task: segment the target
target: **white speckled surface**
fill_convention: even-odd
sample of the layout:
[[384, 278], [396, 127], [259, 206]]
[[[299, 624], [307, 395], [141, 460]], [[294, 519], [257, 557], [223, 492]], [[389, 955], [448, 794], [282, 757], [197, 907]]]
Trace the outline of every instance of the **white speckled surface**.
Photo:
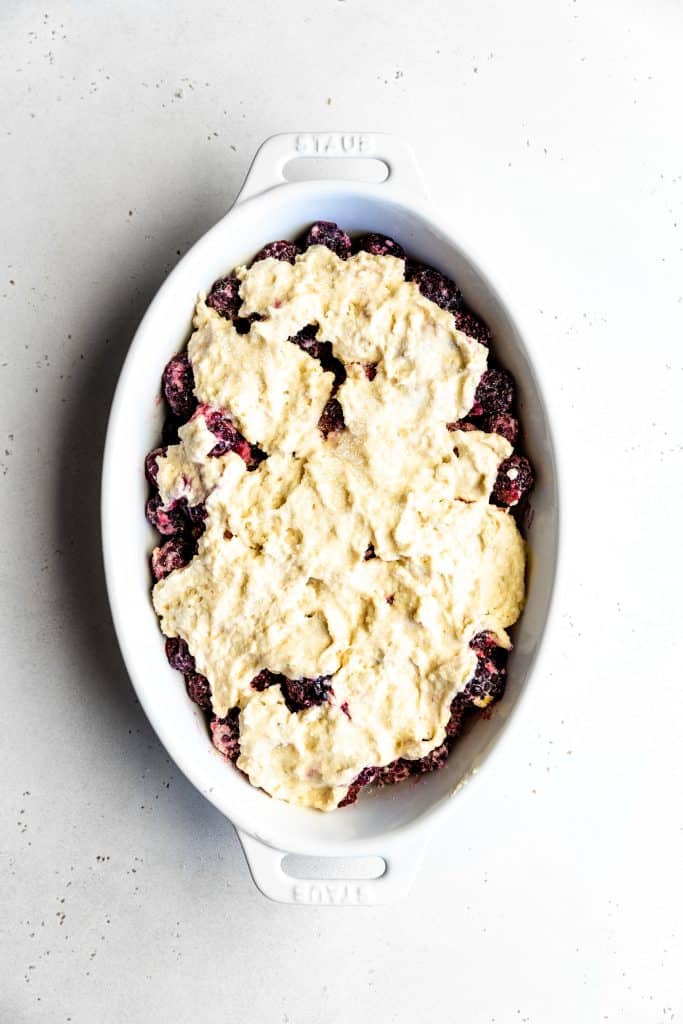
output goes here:
[[[681, 9], [673, 3], [553, 2], [323, 0], [181, 3], [15, 3], [0, 12], [2, 219], [0, 403], [2, 685], [4, 702], [0, 1020], [4, 1022], [128, 1022], [332, 1024], [439, 1019], [484, 1024], [602, 1021], [667, 1024], [683, 1015], [681, 900], [681, 611], [683, 171], [679, 130]], [[475, 243], [524, 314], [558, 426], [565, 486], [567, 551], [554, 639], [503, 754], [434, 840], [408, 902], [380, 910], [311, 909], [270, 904], [253, 887], [232, 828], [170, 765], [134, 699], [111, 630], [102, 584], [97, 513], [101, 444], [115, 378], [136, 323], [170, 266], [230, 205], [258, 141], [277, 130], [305, 128], [380, 128], [402, 134], [416, 147], [432, 197]]]

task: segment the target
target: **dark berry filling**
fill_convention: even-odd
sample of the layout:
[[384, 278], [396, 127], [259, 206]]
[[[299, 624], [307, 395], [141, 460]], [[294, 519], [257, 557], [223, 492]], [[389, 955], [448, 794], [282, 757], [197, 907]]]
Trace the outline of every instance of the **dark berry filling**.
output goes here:
[[316, 358], [318, 358], [316, 346], [320, 343], [317, 342], [318, 324], [312, 323], [303, 327], [296, 335], [289, 339], [292, 342], [297, 344], [303, 349], [311, 354]]
[[503, 412], [494, 415], [487, 419], [485, 426], [486, 430], [491, 433], [496, 433], [502, 436], [514, 445], [517, 439], [519, 430], [519, 424], [517, 419], [509, 413]]
[[186, 421], [175, 416], [169, 411], [164, 421], [162, 428], [162, 441], [164, 446], [168, 446], [173, 444], [177, 444], [179, 439], [178, 430], [184, 425]]
[[146, 507], [146, 516], [151, 525], [157, 529], [162, 535], [169, 536], [179, 533], [186, 527], [188, 504], [178, 501], [166, 507], [163, 504], [160, 496], [156, 493], [148, 501]]
[[398, 784], [408, 778], [412, 773], [412, 765], [421, 763], [417, 761], [413, 762], [403, 758], [400, 758], [383, 767], [377, 769], [377, 774], [375, 778], [375, 783], [381, 786]]
[[281, 674], [274, 673], [268, 669], [263, 669], [251, 680], [250, 687], [257, 691], [261, 692], [273, 685], [280, 685], [287, 677]]
[[174, 416], [186, 421], [191, 415], [196, 405], [196, 400], [193, 392], [194, 386], [194, 378], [192, 368], [187, 353], [183, 353], [170, 360], [164, 370], [162, 378], [163, 393], [170, 409]]
[[466, 724], [468, 717], [471, 713], [472, 709], [463, 693], [457, 693], [451, 704], [450, 711], [450, 717], [446, 727], [446, 732], [447, 740], [452, 744], [459, 736], [462, 732]]
[[474, 651], [478, 658], [489, 658], [499, 648], [496, 634], [491, 631], [484, 631], [475, 635], [470, 642], [469, 646]]
[[207, 515], [204, 504], [188, 505], [186, 498], [181, 498], [167, 506], [163, 505], [159, 495], [155, 494], [147, 501], [146, 514], [148, 520], [161, 534], [169, 536], [184, 533], [193, 536], [196, 540], [203, 530], [203, 525]]
[[455, 282], [434, 269], [418, 263], [407, 260], [405, 274], [406, 280], [415, 282], [424, 297], [438, 305], [446, 311], [453, 313], [462, 306], [462, 296]]
[[166, 638], [165, 649], [166, 656], [171, 667], [184, 674], [186, 690], [190, 699], [204, 711], [208, 712], [212, 710], [210, 685], [207, 678], [196, 671], [195, 660], [190, 651], [186, 642], [180, 637]]
[[237, 317], [234, 321], [234, 326], [237, 333], [241, 335], [245, 335], [249, 333], [252, 323], [259, 321], [263, 319], [261, 315], [257, 313], [252, 313], [245, 316]]
[[242, 302], [239, 292], [241, 283], [237, 277], [228, 276], [219, 279], [214, 283], [205, 303], [227, 320], [237, 320]]
[[195, 672], [195, 660], [189, 650], [187, 643], [181, 637], [170, 637], [166, 639], [165, 648], [166, 657], [171, 666], [182, 673]]
[[186, 690], [191, 700], [200, 707], [203, 711], [208, 712], [212, 710], [211, 695], [210, 685], [206, 677], [196, 672], [189, 672], [185, 674], [185, 680]]
[[481, 377], [475, 393], [474, 404], [470, 413], [471, 416], [491, 416], [509, 411], [514, 397], [514, 384], [511, 376], [507, 371], [493, 368], [485, 370]]
[[354, 252], [365, 251], [373, 255], [388, 256], [392, 256], [401, 259], [405, 259], [405, 252], [400, 244], [391, 238], [375, 233], [369, 233], [360, 237], [353, 242]]
[[270, 258], [293, 264], [299, 251], [297, 246], [293, 243], [287, 240], [274, 241], [269, 243], [260, 250], [254, 258], [254, 262]]
[[167, 451], [167, 446], [161, 446], [151, 451], [145, 458], [145, 474], [148, 481], [154, 488], [156, 486], [159, 468], [157, 462], [157, 458], [165, 456]]
[[516, 505], [528, 494], [534, 484], [534, 475], [530, 463], [524, 456], [514, 453], [500, 464], [496, 480], [494, 484], [491, 499], [493, 503], [501, 507], [508, 507]]
[[349, 806], [355, 802], [362, 788], [373, 783], [380, 786], [394, 785], [404, 781], [412, 776], [418, 776], [441, 768], [447, 761], [451, 749], [450, 736], [443, 743], [434, 749], [426, 756], [417, 760], [411, 760], [400, 758], [381, 768], [368, 767], [362, 770], [350, 786], [344, 798], [339, 802], [338, 807]]
[[417, 762], [412, 763], [420, 766], [417, 773], [413, 767], [412, 774], [424, 774], [438, 769], [444, 766], [448, 758], [450, 751], [450, 744], [445, 740], [441, 745], [435, 748]]
[[313, 358], [319, 361], [323, 370], [334, 374], [332, 393], [334, 395], [347, 376], [343, 363], [334, 357], [332, 343], [325, 341], [317, 340], [317, 325], [311, 324], [301, 329], [298, 333], [288, 340], [295, 344]]
[[470, 646], [477, 656], [477, 664], [474, 675], [467, 684], [461, 696], [467, 702], [475, 707], [484, 708], [502, 698], [506, 683], [506, 673], [507, 651], [499, 646], [496, 635], [490, 631], [485, 631], [474, 636], [470, 642]]
[[153, 549], [150, 559], [151, 569], [155, 581], [159, 581], [169, 575], [172, 571], [183, 568], [189, 563], [194, 553], [190, 544], [182, 537], [172, 537], [162, 545]]
[[305, 678], [295, 679], [264, 669], [251, 682], [251, 687], [260, 692], [273, 685], [280, 685], [285, 703], [289, 711], [293, 713], [327, 702], [334, 691], [329, 682], [331, 676], [322, 676], [311, 679]]
[[362, 788], [370, 784], [375, 781], [378, 770], [376, 768], [368, 767], [363, 769], [351, 784], [344, 798], [339, 802], [338, 807], [341, 808], [355, 803]]
[[209, 458], [216, 458], [229, 452], [236, 452], [248, 465], [251, 460], [251, 445], [227, 416], [218, 409], [213, 409], [205, 413], [204, 418], [209, 429], [217, 438], [216, 442], [209, 453]]
[[288, 680], [281, 686], [286, 705], [291, 712], [298, 712], [319, 705], [328, 701], [333, 692], [328, 676], [311, 679]]
[[213, 744], [220, 753], [234, 764], [238, 759], [240, 754], [239, 737], [239, 708], [235, 707], [231, 709], [225, 717], [221, 718], [213, 717], [209, 723]]
[[204, 418], [208, 429], [217, 439], [217, 444], [208, 452], [209, 457], [218, 457], [224, 455], [230, 451], [234, 451], [242, 458], [249, 468], [255, 468], [266, 456], [262, 451], [248, 442], [239, 431], [227, 413], [219, 409], [212, 409], [207, 406], [202, 406], [199, 410]]
[[148, 520], [161, 534], [170, 537], [163, 545], [155, 547], [151, 554], [150, 563], [153, 576], [156, 581], [164, 578], [173, 571], [185, 567], [196, 553], [198, 540], [204, 530], [204, 523], [207, 513], [203, 503], [190, 507], [185, 499], [181, 499], [164, 509], [159, 495], [155, 494], [147, 501], [146, 512]]
[[336, 398], [330, 398], [324, 408], [319, 421], [318, 426], [324, 437], [327, 438], [330, 433], [341, 431], [345, 428], [342, 406]]
[[196, 541], [204, 529], [204, 524], [208, 514], [204, 504], [189, 505], [184, 499], [180, 499], [180, 503], [184, 505], [185, 514], [189, 525], [189, 529], [192, 536]]
[[350, 237], [334, 222], [322, 221], [317, 221], [311, 227], [305, 237], [304, 246], [323, 245], [335, 252], [338, 257], [345, 260], [351, 253], [352, 245]]
[[504, 693], [506, 682], [506, 667], [499, 668], [492, 660], [480, 658], [477, 662], [477, 667], [474, 675], [463, 691], [465, 698], [476, 707], [484, 708], [501, 699]]
[[461, 309], [457, 309], [453, 311], [454, 318], [456, 329], [466, 334], [487, 347], [489, 347], [492, 341], [492, 335], [487, 325], [470, 310], [463, 306]]

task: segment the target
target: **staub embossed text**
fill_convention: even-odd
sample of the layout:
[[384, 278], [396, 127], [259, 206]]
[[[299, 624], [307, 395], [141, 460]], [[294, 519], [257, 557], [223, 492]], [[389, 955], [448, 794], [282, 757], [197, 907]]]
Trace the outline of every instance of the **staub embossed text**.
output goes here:
[[296, 152], [302, 155], [331, 155], [335, 156], [354, 155], [367, 155], [371, 149], [371, 140], [369, 136], [362, 134], [346, 134], [342, 133], [322, 134], [311, 134], [299, 134], [295, 141]]
[[351, 883], [307, 883], [295, 884], [292, 889], [292, 897], [294, 902], [301, 903], [327, 905], [360, 905], [369, 902], [368, 886]]

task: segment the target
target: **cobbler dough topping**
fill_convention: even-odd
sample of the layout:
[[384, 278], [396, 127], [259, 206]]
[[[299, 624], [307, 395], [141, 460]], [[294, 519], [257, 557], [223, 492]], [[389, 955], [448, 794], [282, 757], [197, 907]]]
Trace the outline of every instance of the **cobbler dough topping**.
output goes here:
[[190, 505], [201, 504], [214, 487], [219, 483], [225, 468], [225, 457], [209, 458], [209, 452], [216, 446], [216, 436], [208, 429], [204, 416], [196, 416], [178, 430], [181, 443], [168, 448], [166, 457], [157, 460], [158, 469], [157, 484], [163, 505], [168, 505], [182, 498], [186, 499]]
[[[199, 672], [210, 680], [214, 712], [221, 718], [234, 706], [240, 707], [240, 769], [272, 796], [324, 810], [334, 809], [363, 767], [420, 758], [443, 742], [452, 700], [473, 675], [477, 659], [468, 642], [475, 634], [488, 629], [508, 648], [506, 629], [518, 619], [524, 599], [524, 544], [511, 515], [488, 503], [500, 464], [513, 448], [500, 434], [446, 429], [468, 413], [487, 360], [487, 348], [455, 329], [453, 316], [422, 296], [416, 284], [404, 281], [402, 260], [363, 252], [345, 261], [323, 246], [312, 246], [292, 264], [267, 257], [240, 271], [242, 315], [261, 314], [244, 335], [199, 299], [189, 348], [200, 409], [179, 433], [180, 442], [157, 459], [159, 489], [164, 504], [181, 498], [206, 507], [206, 526], [193, 561], [155, 584], [154, 601], [165, 635], [186, 640]], [[308, 324], [318, 324], [318, 339], [328, 341], [348, 374], [336, 394], [347, 428], [324, 437], [317, 426], [335, 378], [289, 339]], [[295, 713], [288, 709], [278, 685], [259, 692], [249, 684], [264, 669], [293, 678], [331, 676], [330, 701]], [[243, 436], [269, 456], [251, 472], [236, 452], [210, 456], [215, 440], [202, 415], [202, 406], [225, 409]], [[364, 371], [367, 363], [377, 364], [373, 380]]]

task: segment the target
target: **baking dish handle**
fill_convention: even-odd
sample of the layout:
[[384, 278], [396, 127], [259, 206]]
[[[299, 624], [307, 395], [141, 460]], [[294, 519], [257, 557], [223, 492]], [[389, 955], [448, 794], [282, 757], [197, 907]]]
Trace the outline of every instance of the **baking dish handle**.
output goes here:
[[238, 829], [237, 833], [243, 848], [252, 878], [258, 889], [267, 897], [275, 902], [319, 906], [368, 906], [394, 903], [407, 895], [421, 862], [428, 838], [425, 832], [399, 840], [381, 841], [382, 853], [376, 855], [385, 863], [385, 870], [379, 877], [358, 879], [338, 878], [299, 878], [288, 874], [282, 864], [288, 852], [270, 847], [252, 836]]
[[412, 149], [404, 140], [391, 134], [358, 132], [354, 133], [332, 132], [328, 133], [285, 133], [275, 135], [265, 140], [257, 151], [235, 203], [240, 202], [287, 182], [284, 172], [289, 162], [302, 158], [307, 159], [376, 160], [386, 165], [388, 174], [379, 187], [391, 191], [409, 191], [411, 195], [425, 196], [424, 184]]

